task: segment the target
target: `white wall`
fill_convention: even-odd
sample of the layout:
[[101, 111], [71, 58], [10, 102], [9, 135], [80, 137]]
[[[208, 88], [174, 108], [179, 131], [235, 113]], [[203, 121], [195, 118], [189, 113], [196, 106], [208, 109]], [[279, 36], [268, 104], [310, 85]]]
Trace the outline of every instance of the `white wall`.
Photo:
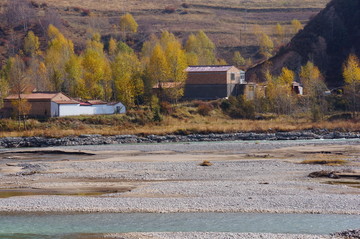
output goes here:
[[[126, 109], [124, 105], [122, 103], [118, 103], [114, 105], [98, 105], [82, 106], [79, 104], [58, 104], [54, 103], [59, 106], [59, 112], [56, 116], [65, 116], [86, 115], [92, 115], [105, 114], [126, 113]], [[118, 111], [117, 110], [117, 106], [118, 108], [119, 106]]]

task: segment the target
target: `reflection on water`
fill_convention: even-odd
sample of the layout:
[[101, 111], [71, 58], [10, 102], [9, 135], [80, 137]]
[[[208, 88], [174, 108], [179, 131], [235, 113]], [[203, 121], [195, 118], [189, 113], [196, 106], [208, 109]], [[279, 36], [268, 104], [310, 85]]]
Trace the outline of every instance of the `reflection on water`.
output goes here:
[[357, 228], [360, 224], [360, 215], [338, 215], [316, 214], [273, 214], [239, 213], [169, 213], [165, 214], [147, 213], [93, 213], [91, 214], [66, 214], [54, 215], [44, 214], [6, 215], [0, 215], [0, 238], [40, 238], [44, 239], [51, 238], [101, 238], [101, 233], [145, 232], [235, 232], [275, 233], [308, 234], [327, 234], [344, 230]]

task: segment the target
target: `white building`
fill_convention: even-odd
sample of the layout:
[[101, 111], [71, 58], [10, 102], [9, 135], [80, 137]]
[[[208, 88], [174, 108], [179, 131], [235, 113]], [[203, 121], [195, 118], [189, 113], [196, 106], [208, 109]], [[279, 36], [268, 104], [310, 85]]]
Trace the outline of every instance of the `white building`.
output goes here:
[[66, 116], [87, 115], [100, 115], [117, 114], [121, 114], [126, 113], [126, 108], [121, 102], [115, 103], [108, 103], [100, 101], [74, 102], [59, 101], [57, 102], [52, 102], [52, 115], [56, 117]]
[[84, 102], [74, 100], [67, 96], [62, 93], [44, 92], [32, 92], [34, 93], [16, 95], [18, 94], [10, 95], [4, 99], [4, 108], [0, 112], [0, 117], [11, 117], [15, 111], [14, 106], [14, 102], [20, 99], [26, 99], [31, 106], [30, 110], [28, 114], [31, 117], [41, 118], [56, 117], [66, 116], [87, 115], [112, 114], [119, 114], [126, 113], [126, 108], [123, 104], [119, 102], [115, 103], [109, 103], [97, 100], [91, 100]]

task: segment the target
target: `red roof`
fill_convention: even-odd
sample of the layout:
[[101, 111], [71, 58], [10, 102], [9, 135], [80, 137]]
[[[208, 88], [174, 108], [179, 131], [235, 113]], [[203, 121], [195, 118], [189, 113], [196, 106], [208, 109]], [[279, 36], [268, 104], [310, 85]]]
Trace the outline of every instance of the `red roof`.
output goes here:
[[231, 65], [201, 65], [197, 66], [190, 66], [185, 70], [188, 72], [225, 72], [229, 70], [234, 66]]

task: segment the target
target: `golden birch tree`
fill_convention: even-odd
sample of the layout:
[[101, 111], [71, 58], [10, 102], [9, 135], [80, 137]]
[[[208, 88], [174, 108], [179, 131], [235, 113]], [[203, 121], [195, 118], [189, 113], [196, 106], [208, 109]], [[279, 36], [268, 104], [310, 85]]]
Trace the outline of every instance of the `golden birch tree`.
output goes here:
[[24, 40], [24, 52], [26, 56], [32, 57], [38, 54], [39, 52], [40, 43], [39, 42], [39, 38], [31, 31], [30, 30]]
[[130, 13], [126, 13], [126, 14], [120, 17], [120, 23], [119, 21], [120, 29], [120, 30], [124, 32], [125, 33], [129, 32], [134, 33], [136, 33], [138, 28], [138, 24], [137, 23], [133, 17]]
[[84, 84], [87, 94], [85, 98], [88, 99], [96, 99], [109, 100], [112, 94], [111, 79], [111, 68], [110, 63], [106, 57], [103, 50], [104, 47], [100, 40], [99, 34], [95, 34], [92, 39], [87, 42], [87, 47], [82, 57], [83, 76]]
[[169, 99], [176, 101], [183, 96], [184, 92], [184, 87], [187, 76], [186, 70], [187, 66], [187, 60], [186, 55], [181, 45], [178, 41], [172, 41], [167, 44], [165, 51], [165, 55], [169, 66], [169, 81], [174, 83], [174, 87], [167, 89], [166, 93]]
[[294, 18], [291, 22], [292, 30], [293, 34], [297, 34], [302, 28], [303, 30], [303, 26], [299, 20], [295, 19]]
[[301, 82], [303, 86], [304, 94], [304, 99], [303, 97], [304, 103], [306, 108], [310, 109], [313, 121], [321, 120], [327, 109], [326, 101], [324, 96], [324, 92], [328, 89], [327, 88], [320, 71], [312, 62], [308, 61], [306, 65], [302, 66], [299, 74]]
[[344, 88], [346, 96], [348, 97], [350, 103], [350, 107], [353, 112], [353, 115], [356, 116], [356, 113], [359, 109], [358, 103], [357, 103], [359, 99], [360, 83], [360, 62], [357, 56], [353, 54], [350, 54], [347, 60], [343, 66], [343, 75], [345, 84], [345, 88]]
[[48, 34], [49, 40], [48, 47], [45, 54], [45, 62], [49, 76], [50, 81], [52, 84], [52, 90], [68, 92], [70, 90], [65, 87], [69, 83], [64, 81], [68, 80], [65, 76], [65, 67], [66, 63], [74, 53], [74, 46], [71, 40], [66, 39], [57, 28], [50, 24], [48, 30]]
[[267, 58], [271, 57], [274, 49], [274, 44], [270, 37], [267, 34], [263, 33], [259, 36], [260, 53], [263, 57]]
[[241, 55], [239, 51], [235, 51], [233, 56], [232, 61], [233, 65], [239, 68], [242, 67], [244, 67], [246, 65], [246, 61], [244, 57]]
[[119, 52], [112, 64], [112, 68], [114, 85], [114, 98], [122, 103], [128, 107], [131, 107], [137, 104], [137, 99], [142, 95], [144, 91], [144, 87], [143, 82], [141, 78], [142, 70], [141, 64], [138, 58], [134, 52]]

